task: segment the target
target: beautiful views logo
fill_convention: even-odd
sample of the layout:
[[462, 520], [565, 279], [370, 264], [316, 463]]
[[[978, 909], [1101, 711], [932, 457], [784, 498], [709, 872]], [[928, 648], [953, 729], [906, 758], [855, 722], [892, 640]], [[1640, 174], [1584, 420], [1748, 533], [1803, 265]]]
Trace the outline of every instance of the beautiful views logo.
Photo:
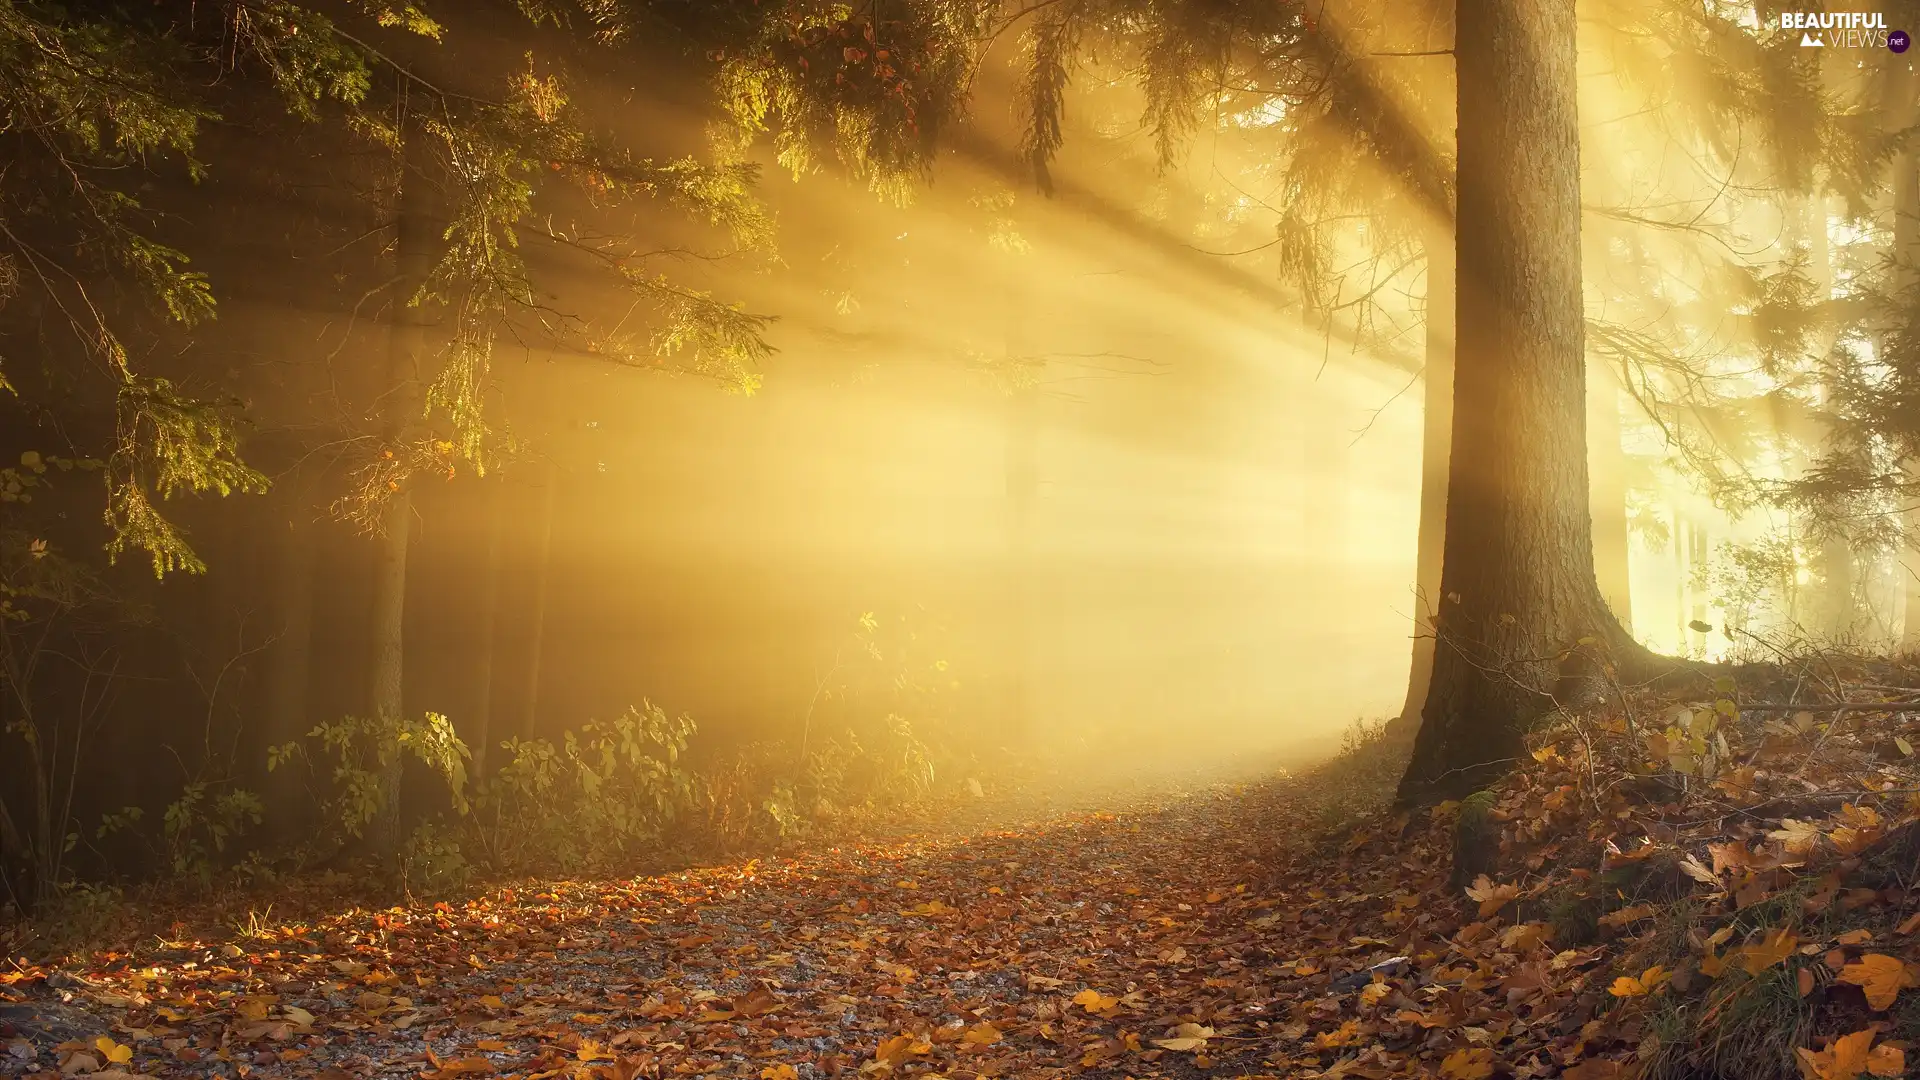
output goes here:
[[1883, 12], [1784, 12], [1779, 15], [1778, 28], [1782, 31], [1799, 31], [1801, 47], [1886, 48], [1897, 53], [1904, 52], [1910, 41], [1905, 31], [1889, 30]]

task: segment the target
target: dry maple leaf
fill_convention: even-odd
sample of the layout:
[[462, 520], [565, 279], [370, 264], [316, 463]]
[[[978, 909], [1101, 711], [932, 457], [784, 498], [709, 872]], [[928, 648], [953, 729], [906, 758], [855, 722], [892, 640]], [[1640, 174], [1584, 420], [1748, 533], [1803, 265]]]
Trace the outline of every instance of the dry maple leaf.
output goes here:
[[1672, 973], [1657, 965], [1647, 969], [1639, 977], [1623, 976], [1616, 978], [1609, 988], [1609, 993], [1616, 997], [1625, 998], [1650, 995], [1655, 992], [1671, 978]]
[[1588, 1058], [1561, 1073], [1562, 1080], [1618, 1080], [1627, 1074], [1627, 1067], [1619, 1062], [1601, 1058]]
[[1878, 953], [1868, 953], [1857, 962], [1845, 965], [1838, 976], [1841, 981], [1860, 986], [1864, 992], [1869, 1006], [1876, 1010], [1885, 1010], [1892, 1005], [1903, 988], [1920, 984], [1907, 964], [1898, 958]]
[[930, 1053], [933, 1045], [928, 1041], [918, 1036], [910, 1034], [903, 1034], [883, 1041], [875, 1051], [874, 1060], [890, 1066], [899, 1065], [914, 1056]]
[[1657, 913], [1651, 904], [1642, 903], [1622, 908], [1599, 917], [1598, 922], [1602, 925], [1614, 928], [1619, 928], [1636, 921], [1653, 917]]
[[1789, 818], [1781, 820], [1781, 828], [1767, 832], [1769, 839], [1780, 841], [1787, 850], [1799, 854], [1805, 854], [1811, 851], [1818, 843], [1822, 835], [1819, 824]]
[[970, 1047], [984, 1047], [1001, 1041], [1003, 1037], [999, 1029], [989, 1022], [984, 1021], [968, 1028], [963, 1037], [963, 1042]]
[[1441, 1075], [1449, 1080], [1484, 1080], [1493, 1073], [1493, 1056], [1491, 1050], [1483, 1048], [1463, 1048], [1454, 1051], [1443, 1060], [1440, 1069]]
[[1322, 1049], [1330, 1049], [1350, 1045], [1360, 1040], [1364, 1036], [1357, 1021], [1347, 1020], [1335, 1031], [1321, 1033], [1315, 1036], [1315, 1047]]
[[1904, 1053], [1900, 1048], [1892, 1046], [1871, 1047], [1876, 1031], [1869, 1028], [1836, 1038], [1827, 1051], [1813, 1051], [1803, 1047], [1796, 1050], [1803, 1073], [1809, 1080], [1855, 1080], [1864, 1072], [1881, 1077], [1899, 1076], [1904, 1070]]
[[1487, 875], [1483, 874], [1478, 876], [1473, 884], [1466, 889], [1466, 895], [1479, 903], [1479, 916], [1483, 918], [1493, 915], [1509, 902], [1519, 897], [1521, 891], [1518, 885], [1493, 883]]
[[1741, 968], [1751, 975], [1757, 975], [1782, 962], [1796, 950], [1800, 940], [1789, 930], [1780, 928], [1769, 931], [1760, 942], [1745, 946], [1739, 950]]
[[780, 1064], [764, 1067], [759, 1074], [760, 1080], [798, 1080], [797, 1070], [790, 1064]]
[[484, 1075], [489, 1075], [495, 1072], [495, 1067], [489, 1059], [477, 1056], [470, 1056], [437, 1063], [438, 1068], [421, 1073], [421, 1080], [455, 1080], [460, 1077]]
[[1678, 864], [1679, 868], [1690, 877], [1703, 884], [1716, 888], [1722, 886], [1718, 874], [1702, 863], [1693, 855], [1689, 852]]

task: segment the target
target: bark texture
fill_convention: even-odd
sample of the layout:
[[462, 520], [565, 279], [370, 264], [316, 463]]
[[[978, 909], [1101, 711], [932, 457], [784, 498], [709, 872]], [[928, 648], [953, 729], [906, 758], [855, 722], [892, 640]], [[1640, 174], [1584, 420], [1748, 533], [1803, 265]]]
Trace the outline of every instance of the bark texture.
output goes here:
[[1623, 627], [1632, 627], [1632, 619], [1626, 477], [1626, 457], [1623, 449], [1620, 410], [1620, 388], [1614, 372], [1604, 363], [1590, 365], [1588, 392], [1590, 495], [1589, 501], [1593, 527], [1596, 578], [1604, 601]]
[[[419, 155], [412, 146], [421, 136], [412, 134], [403, 161], [396, 226], [394, 301], [389, 342], [389, 384], [383, 414], [387, 445], [398, 455], [415, 440], [421, 419], [426, 323], [422, 306], [414, 303], [431, 268], [435, 228], [426, 180], [417, 167]], [[377, 551], [369, 637], [372, 653], [369, 709], [384, 726], [400, 724], [404, 716], [404, 635], [407, 574], [412, 508], [410, 485], [403, 481], [385, 505]], [[402, 841], [401, 792], [403, 764], [397, 752], [382, 772], [383, 809], [373, 831], [374, 843], [385, 854], [397, 853]]]
[[1414, 630], [1407, 696], [1395, 726], [1409, 727], [1418, 723], [1431, 678], [1436, 643], [1432, 615], [1436, 613], [1441, 586], [1454, 389], [1455, 310], [1454, 239], [1450, 229], [1430, 229], [1426, 241], [1427, 279], [1421, 493], [1417, 536]]
[[[1911, 303], [1920, 291], [1920, 144], [1920, 140], [1910, 140], [1894, 161], [1892, 188], [1894, 203], [1894, 255], [1897, 262], [1895, 285], [1904, 302]], [[1920, 651], [1920, 508], [1907, 510], [1902, 519], [1905, 542], [1901, 563], [1904, 586], [1904, 610], [1901, 646], [1904, 652]], [[1896, 130], [1911, 125], [1920, 109], [1920, 72], [1912, 64], [1894, 73], [1888, 100], [1901, 104], [1889, 121]], [[1920, 471], [1909, 465], [1907, 472], [1908, 483], [1920, 483]]]
[[1623, 645], [1624, 638], [1601, 598], [1595, 579], [1588, 493], [1574, 0], [1464, 0], [1458, 5], [1456, 44], [1459, 127], [1455, 389], [1442, 578], [1434, 670], [1400, 800], [1411, 803], [1468, 793], [1519, 755], [1524, 728], [1550, 709], [1570, 674], [1587, 675], [1600, 660], [1582, 638]]

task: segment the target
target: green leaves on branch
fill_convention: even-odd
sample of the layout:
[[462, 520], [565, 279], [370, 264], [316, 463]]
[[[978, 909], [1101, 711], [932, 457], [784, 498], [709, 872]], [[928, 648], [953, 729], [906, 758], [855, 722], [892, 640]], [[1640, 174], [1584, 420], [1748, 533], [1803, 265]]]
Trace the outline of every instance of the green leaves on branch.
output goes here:
[[325, 820], [345, 838], [358, 838], [384, 813], [389, 792], [383, 779], [390, 765], [409, 758], [444, 780], [454, 807], [463, 814], [468, 810], [466, 765], [471, 755], [445, 716], [430, 712], [414, 718], [366, 718], [350, 716], [314, 727], [305, 741], [288, 743], [269, 749], [268, 766], [271, 772], [298, 760], [310, 760], [309, 743], [317, 742], [320, 755], [331, 768], [332, 794], [324, 801]]

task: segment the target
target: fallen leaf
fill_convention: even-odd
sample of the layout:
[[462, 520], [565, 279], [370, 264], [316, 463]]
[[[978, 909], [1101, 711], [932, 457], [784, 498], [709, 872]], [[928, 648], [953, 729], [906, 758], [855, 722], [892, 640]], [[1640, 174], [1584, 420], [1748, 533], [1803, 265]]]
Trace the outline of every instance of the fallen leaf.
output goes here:
[[1799, 1047], [1796, 1052], [1810, 1080], [1855, 1080], [1864, 1072], [1883, 1077], [1899, 1076], [1904, 1070], [1904, 1052], [1898, 1047], [1886, 1045], [1870, 1048], [1875, 1035], [1873, 1027], [1836, 1038], [1827, 1051], [1816, 1051]]
[[1183, 1023], [1174, 1029], [1173, 1037], [1153, 1041], [1153, 1045], [1170, 1050], [1186, 1052], [1204, 1050], [1207, 1045], [1207, 1040], [1215, 1034], [1213, 1028], [1190, 1023]]
[[1090, 1013], [1099, 1013], [1114, 1009], [1120, 1001], [1117, 997], [1104, 994], [1096, 990], [1089, 988], [1081, 991], [1072, 998], [1073, 1003], [1082, 1007]]
[[1758, 975], [1770, 968], [1781, 963], [1796, 950], [1799, 943], [1798, 938], [1789, 930], [1780, 928], [1769, 931], [1760, 942], [1746, 946], [1739, 950], [1740, 965], [1749, 975]]
[[1493, 915], [1509, 902], [1520, 897], [1521, 891], [1517, 885], [1493, 883], [1486, 874], [1478, 875], [1473, 885], [1466, 888], [1466, 895], [1479, 903], [1479, 915], [1483, 918]]
[[1864, 992], [1869, 1006], [1876, 1010], [1885, 1010], [1892, 1005], [1903, 988], [1920, 984], [1907, 964], [1898, 958], [1878, 953], [1868, 953], [1857, 962], [1844, 965], [1838, 976], [1841, 981], [1860, 986]]
[[1493, 1055], [1491, 1049], [1479, 1048], [1453, 1050], [1443, 1061], [1440, 1069], [1441, 1075], [1449, 1080], [1484, 1080], [1493, 1073]]
[[1625, 998], [1649, 995], [1655, 992], [1671, 978], [1671, 972], [1657, 965], [1647, 969], [1643, 974], [1637, 977], [1623, 976], [1616, 978], [1609, 988], [1609, 993], [1616, 997]]

